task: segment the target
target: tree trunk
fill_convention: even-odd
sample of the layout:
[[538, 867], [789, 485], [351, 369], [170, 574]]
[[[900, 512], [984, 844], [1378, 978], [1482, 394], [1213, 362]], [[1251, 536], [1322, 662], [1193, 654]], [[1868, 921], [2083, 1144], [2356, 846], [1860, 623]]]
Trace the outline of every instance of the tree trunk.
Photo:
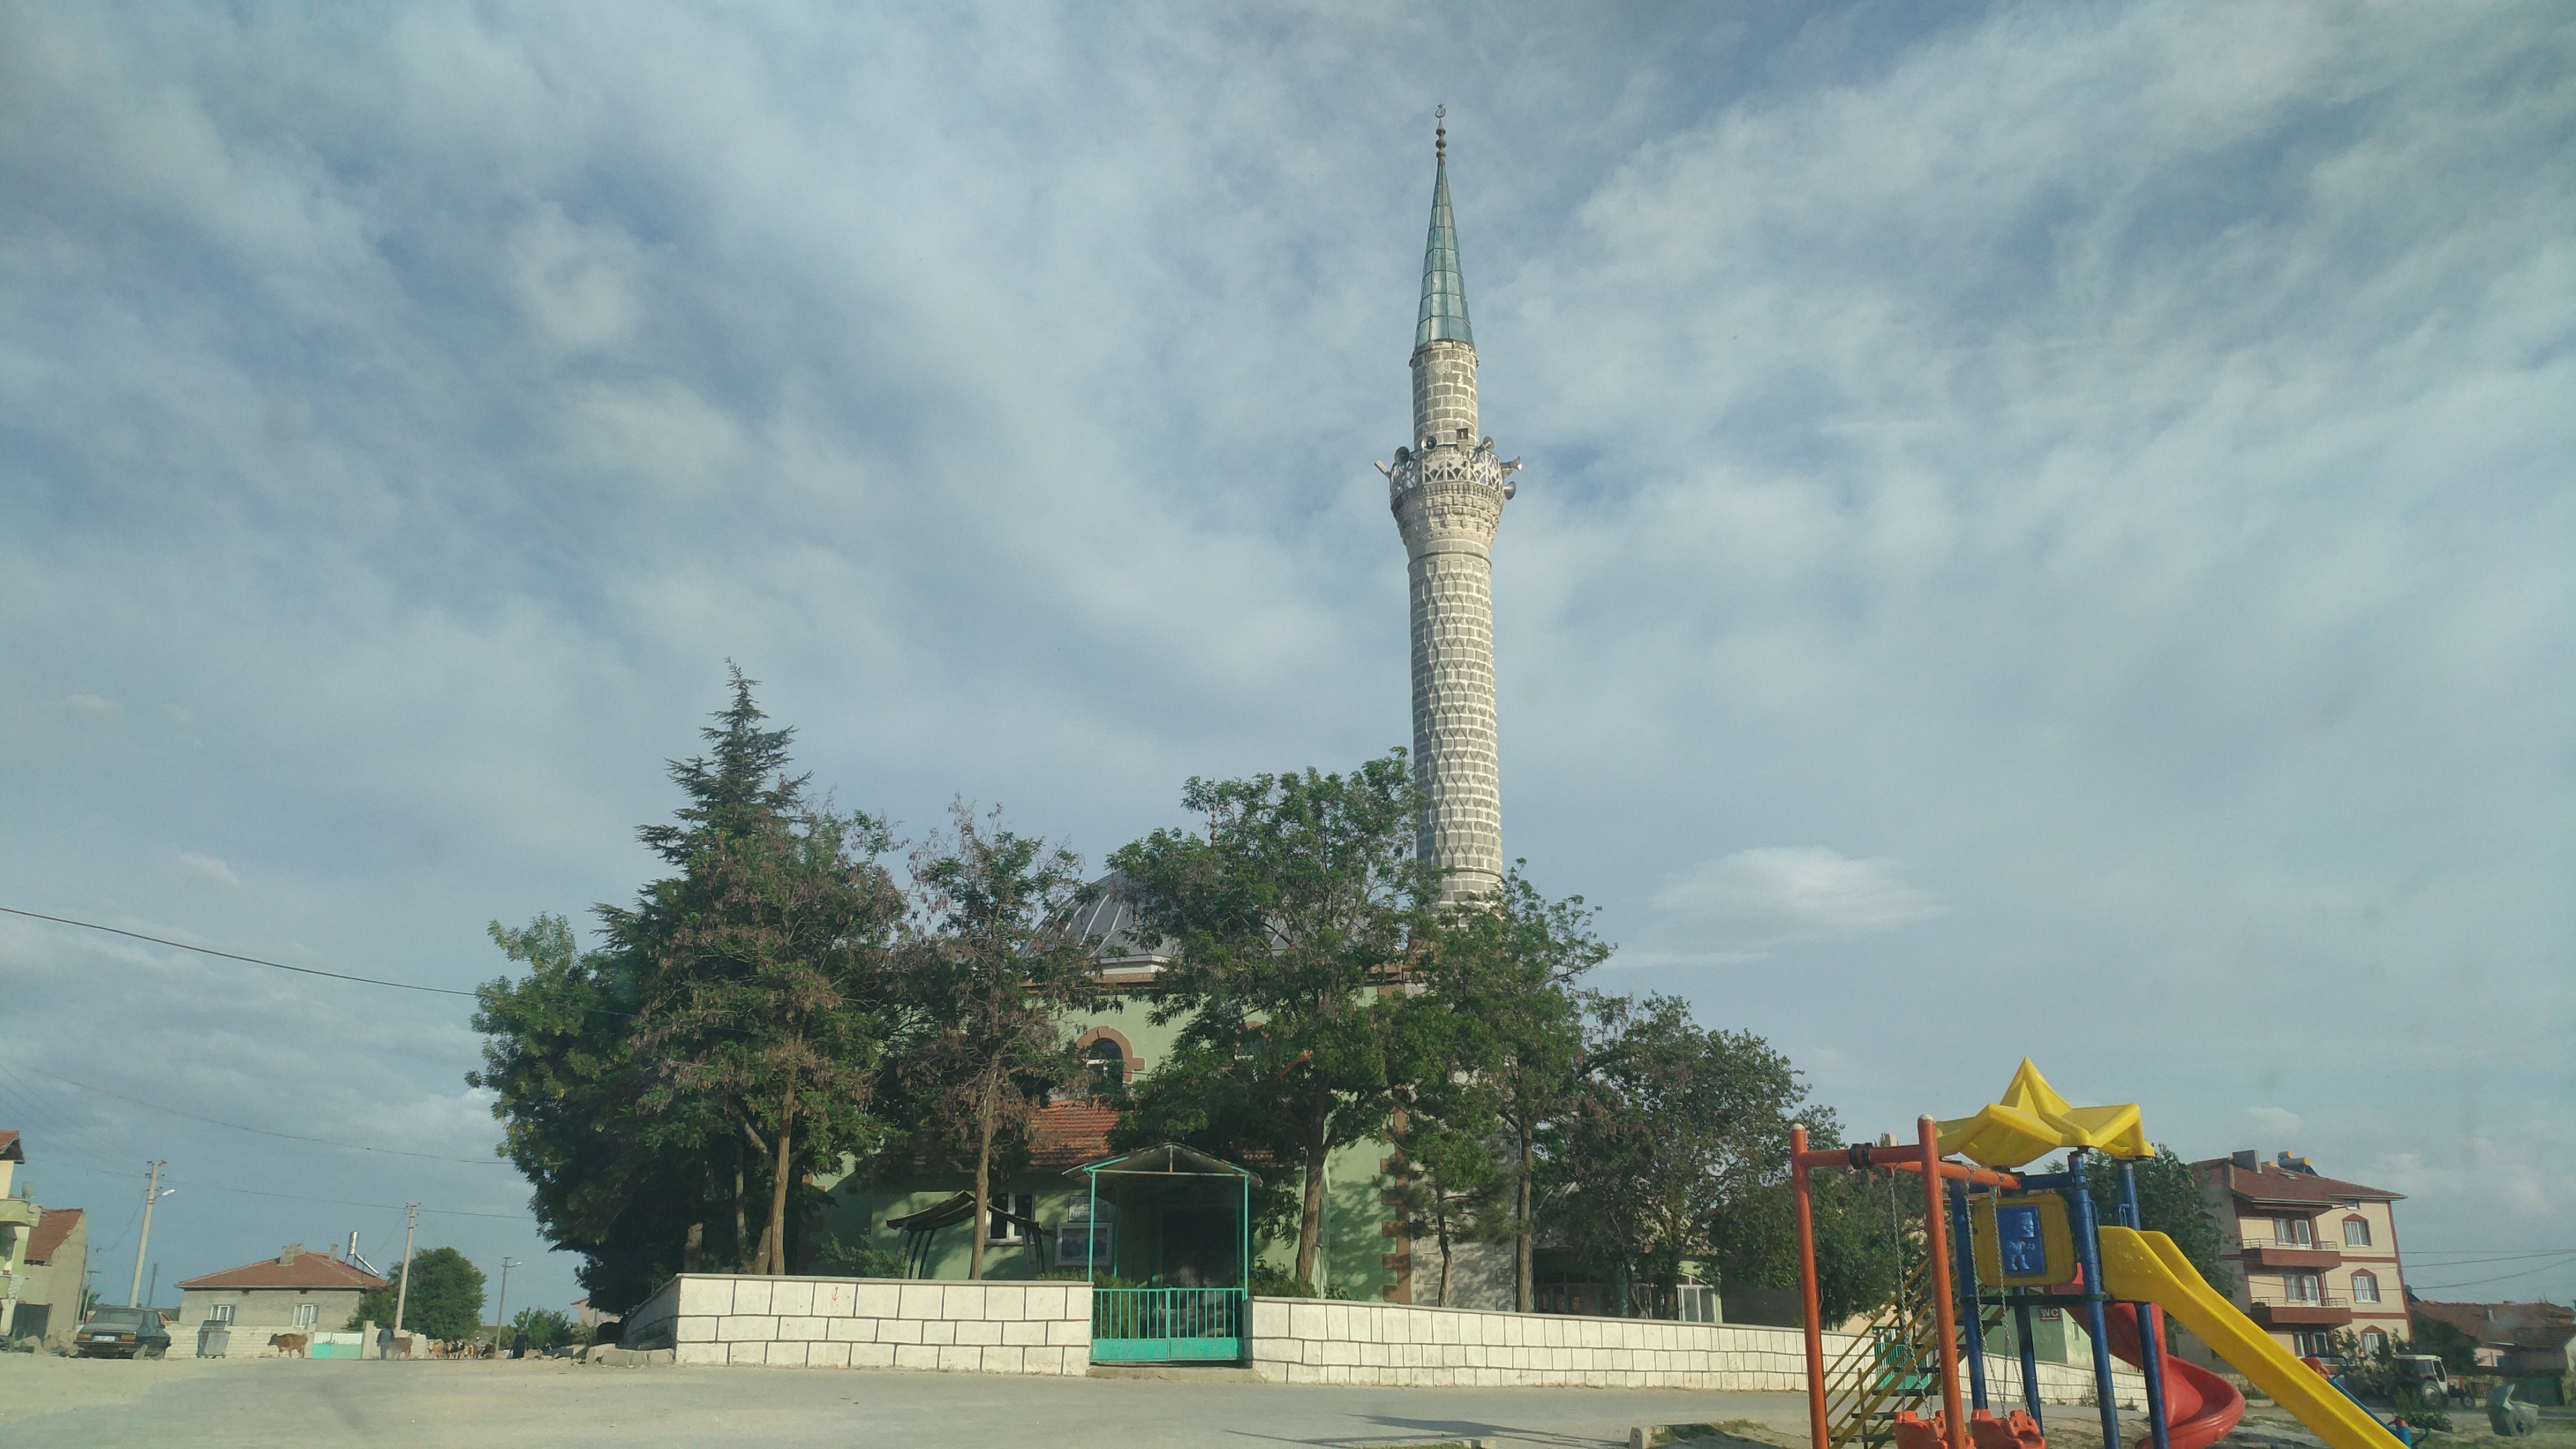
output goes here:
[[1441, 1257], [1441, 1280], [1435, 1306], [1447, 1308], [1452, 1264], [1451, 1234], [1448, 1229], [1444, 1212], [1438, 1236], [1438, 1244]]
[[1315, 1274], [1316, 1259], [1319, 1242], [1329, 1141], [1327, 1130], [1329, 1099], [1319, 1092], [1309, 1128], [1304, 1189], [1295, 1266], [1296, 1276], [1310, 1288], [1319, 1288]]
[[987, 1080], [978, 1086], [978, 1143], [974, 1174], [974, 1215], [970, 1244], [969, 1280], [981, 1280], [984, 1275], [986, 1243], [991, 1227], [990, 1167], [997, 1111], [997, 1087], [987, 1071]]
[[734, 1237], [733, 1253], [740, 1273], [756, 1271], [755, 1263], [749, 1257], [749, 1237], [746, 1218], [747, 1208], [746, 1202], [747, 1192], [743, 1151], [738, 1144], [732, 1198]]
[[759, 1271], [772, 1275], [783, 1275], [785, 1271], [786, 1206], [791, 1185], [790, 1166], [792, 1124], [795, 1107], [795, 1088], [791, 1077], [783, 1098], [775, 1145], [776, 1151], [775, 1172], [768, 1226], [764, 1233], [764, 1267]]
[[1514, 1271], [1516, 1311], [1529, 1314], [1534, 1308], [1533, 1237], [1534, 1143], [1530, 1134], [1524, 1129], [1520, 1135], [1520, 1151], [1517, 1171], [1514, 1258]]
[[705, 1226], [703, 1221], [691, 1223], [684, 1238], [682, 1272], [695, 1273], [699, 1271]]

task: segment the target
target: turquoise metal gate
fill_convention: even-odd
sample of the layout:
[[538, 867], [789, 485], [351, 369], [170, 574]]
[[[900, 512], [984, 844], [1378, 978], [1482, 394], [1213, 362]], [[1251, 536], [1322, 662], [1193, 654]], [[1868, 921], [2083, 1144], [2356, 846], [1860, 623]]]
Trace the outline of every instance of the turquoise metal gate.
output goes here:
[[[1097, 1363], [1236, 1362], [1246, 1357], [1249, 1268], [1251, 1253], [1249, 1193], [1259, 1180], [1244, 1169], [1179, 1145], [1167, 1143], [1076, 1168], [1089, 1179], [1090, 1201], [1082, 1219], [1080, 1255], [1059, 1252], [1058, 1266], [1086, 1268], [1092, 1288], [1091, 1359]], [[1103, 1178], [1117, 1195], [1130, 1199], [1112, 1227], [1102, 1211]], [[1184, 1237], [1178, 1229], [1185, 1221], [1198, 1229]]]
[[1092, 1357], [1095, 1362], [1176, 1362], [1239, 1361], [1244, 1355], [1245, 1289], [1233, 1287], [1094, 1288], [1092, 1300]]

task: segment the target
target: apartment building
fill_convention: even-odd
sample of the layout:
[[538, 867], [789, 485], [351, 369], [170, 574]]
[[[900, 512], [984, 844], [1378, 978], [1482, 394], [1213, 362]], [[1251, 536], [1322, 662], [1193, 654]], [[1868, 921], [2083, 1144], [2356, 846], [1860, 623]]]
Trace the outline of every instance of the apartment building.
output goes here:
[[2323, 1176], [2305, 1158], [2282, 1152], [2269, 1162], [2250, 1150], [2192, 1165], [2201, 1176], [2209, 1214], [2234, 1247], [2229, 1255], [2238, 1275], [2234, 1301], [2254, 1322], [2295, 1355], [2326, 1355], [2333, 1333], [2349, 1329], [2367, 1350], [2409, 1337], [2408, 1311], [2393, 1207], [2403, 1194]]

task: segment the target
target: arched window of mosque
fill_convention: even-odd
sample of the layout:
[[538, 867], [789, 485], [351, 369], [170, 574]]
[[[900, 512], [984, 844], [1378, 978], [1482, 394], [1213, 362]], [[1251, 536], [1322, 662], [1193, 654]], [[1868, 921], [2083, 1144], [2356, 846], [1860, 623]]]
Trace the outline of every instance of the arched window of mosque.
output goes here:
[[2368, 1220], [2359, 1216], [2348, 1216], [2342, 1223], [2343, 1239], [2345, 1246], [2369, 1246], [2371, 1242]]
[[1094, 1041], [1085, 1050], [1085, 1060], [1104, 1083], [1113, 1084], [1124, 1083], [1127, 1065], [1124, 1051], [1116, 1041], [1104, 1037]]

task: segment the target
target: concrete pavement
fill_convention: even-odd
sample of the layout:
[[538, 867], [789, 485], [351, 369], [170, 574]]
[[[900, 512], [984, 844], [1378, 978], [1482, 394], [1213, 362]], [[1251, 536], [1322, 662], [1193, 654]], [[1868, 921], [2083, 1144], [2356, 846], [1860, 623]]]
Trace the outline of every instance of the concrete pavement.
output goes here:
[[1482, 1437], [1516, 1449], [1579, 1449], [1623, 1443], [1636, 1423], [1743, 1421], [1777, 1443], [1803, 1434], [1803, 1402], [1795, 1396], [1566, 1389], [1381, 1389], [1162, 1380], [1056, 1379], [885, 1371], [657, 1367], [649, 1369], [577, 1368], [555, 1363], [261, 1361], [128, 1363], [0, 1355], [0, 1440], [15, 1449], [100, 1446], [451, 1445], [473, 1449], [599, 1445], [635, 1449], [726, 1444], [876, 1446], [954, 1445], [998, 1449], [1177, 1449], [1181, 1446], [1398, 1446]]

